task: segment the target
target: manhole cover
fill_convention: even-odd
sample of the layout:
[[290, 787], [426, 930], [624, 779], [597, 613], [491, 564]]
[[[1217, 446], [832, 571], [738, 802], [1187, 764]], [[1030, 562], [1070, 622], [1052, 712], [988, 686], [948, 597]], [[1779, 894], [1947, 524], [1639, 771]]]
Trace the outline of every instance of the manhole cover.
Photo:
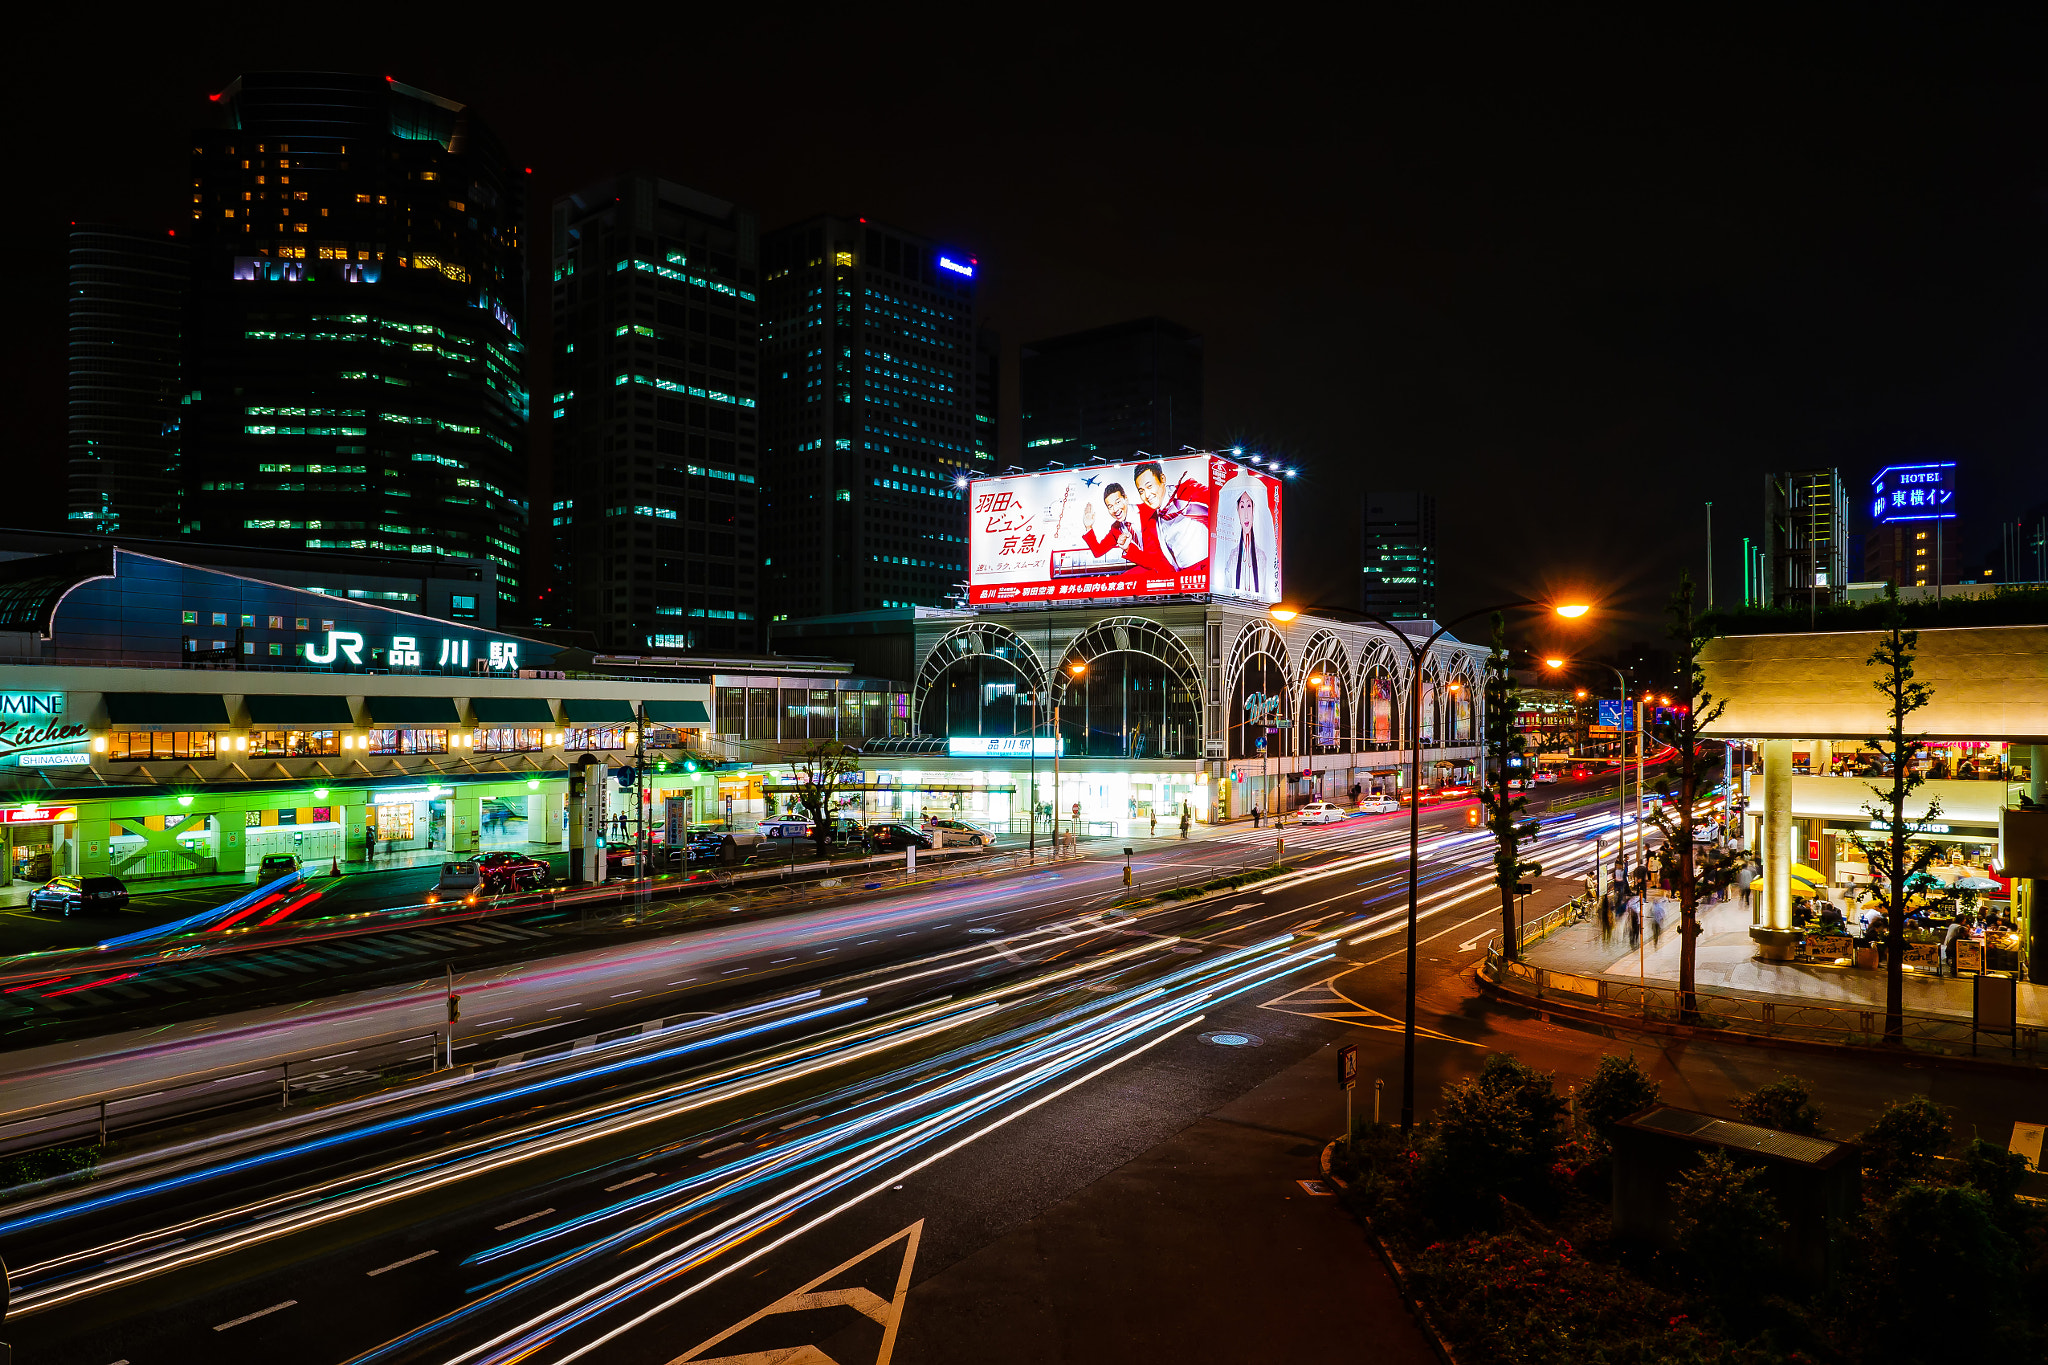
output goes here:
[[1211, 1031], [1199, 1035], [1202, 1040], [1218, 1046], [1231, 1047], [1254, 1047], [1262, 1045], [1263, 1040], [1256, 1035], [1237, 1031]]

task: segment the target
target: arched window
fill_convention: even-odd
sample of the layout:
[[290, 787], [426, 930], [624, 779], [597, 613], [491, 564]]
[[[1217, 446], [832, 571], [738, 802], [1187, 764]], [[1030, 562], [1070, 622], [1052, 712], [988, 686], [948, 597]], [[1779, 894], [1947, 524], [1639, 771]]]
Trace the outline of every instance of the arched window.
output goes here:
[[1076, 639], [1063, 657], [1063, 669], [1073, 661], [1087, 665], [1082, 676], [1066, 675], [1059, 719], [1065, 753], [1098, 757], [1157, 758], [1200, 758], [1203, 751], [1197, 666], [1187, 649], [1168, 629], [1141, 617], [1119, 617], [1098, 622]]
[[[1033, 733], [1032, 690], [1041, 666], [1035, 652], [1015, 635], [999, 627], [978, 625], [953, 632], [939, 641], [927, 656], [917, 682], [917, 721], [921, 734], [948, 737], [1016, 737]], [[1050, 715], [1037, 717], [1040, 733], [1049, 733]]]

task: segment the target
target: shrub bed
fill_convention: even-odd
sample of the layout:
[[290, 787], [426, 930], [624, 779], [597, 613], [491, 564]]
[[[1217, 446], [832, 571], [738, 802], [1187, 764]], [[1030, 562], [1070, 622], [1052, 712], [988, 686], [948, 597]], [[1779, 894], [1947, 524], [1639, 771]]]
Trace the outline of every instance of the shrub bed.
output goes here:
[[[1858, 1138], [1868, 1153], [1863, 1208], [1844, 1232], [1847, 1265], [1833, 1286], [1806, 1296], [1777, 1275], [1771, 1260], [1784, 1220], [1754, 1173], [1723, 1157], [1704, 1159], [1673, 1182], [1673, 1251], [1615, 1245], [1609, 1225], [1612, 1126], [1657, 1099], [1657, 1086], [1628, 1058], [1606, 1057], [1569, 1117], [1552, 1080], [1507, 1054], [1491, 1054], [1477, 1077], [1447, 1086], [1434, 1123], [1408, 1143], [1396, 1129], [1365, 1123], [1332, 1156], [1347, 1205], [1388, 1247], [1461, 1365], [1647, 1365], [1651, 1362], [1708, 1365], [1894, 1365], [1939, 1359], [2048, 1359], [2048, 1217], [2018, 1194], [2025, 1162], [1990, 1143], [1973, 1140], [1955, 1162], [1939, 1162], [1953, 1142], [1946, 1113], [1920, 1096], [1891, 1106]], [[1820, 1126], [1803, 1082], [1783, 1077], [1735, 1106], [1742, 1114], [1773, 1115], [1810, 1130]]]

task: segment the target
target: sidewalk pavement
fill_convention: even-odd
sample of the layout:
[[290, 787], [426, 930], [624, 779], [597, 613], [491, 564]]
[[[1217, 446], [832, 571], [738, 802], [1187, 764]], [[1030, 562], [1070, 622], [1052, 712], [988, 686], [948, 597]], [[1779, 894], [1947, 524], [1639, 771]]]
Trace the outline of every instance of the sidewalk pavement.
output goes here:
[[[1888, 975], [1884, 971], [1759, 960], [1750, 934], [1751, 911], [1732, 895], [1729, 901], [1701, 906], [1701, 926], [1695, 971], [1697, 986], [1728, 994], [1855, 1009], [1884, 1008]], [[1523, 950], [1524, 961], [1539, 967], [1633, 984], [1639, 980], [1638, 952], [1628, 947], [1625, 927], [1618, 921], [1611, 939], [1602, 941], [1596, 917], [1559, 931]], [[1973, 982], [1909, 971], [1904, 978], [1904, 1008], [1911, 1012], [1969, 1020], [1972, 1014]], [[1644, 940], [1641, 978], [1667, 988], [1675, 982], [1680, 964], [1677, 900], [1665, 899], [1662, 940]], [[2030, 1025], [2048, 1024], [2048, 987], [2024, 982], [2018, 985], [2019, 1020]]]

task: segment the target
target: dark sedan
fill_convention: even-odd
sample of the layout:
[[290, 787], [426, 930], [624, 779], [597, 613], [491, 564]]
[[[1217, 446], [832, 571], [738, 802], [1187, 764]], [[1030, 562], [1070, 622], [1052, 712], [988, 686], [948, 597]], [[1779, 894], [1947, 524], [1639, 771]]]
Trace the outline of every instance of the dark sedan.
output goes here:
[[911, 848], [928, 849], [934, 845], [930, 835], [910, 825], [898, 823], [869, 826], [863, 840], [868, 851], [895, 851]]
[[120, 911], [129, 905], [129, 893], [120, 878], [108, 877], [59, 877], [30, 892], [28, 903], [32, 913], [51, 913], [66, 917], [79, 914]]

